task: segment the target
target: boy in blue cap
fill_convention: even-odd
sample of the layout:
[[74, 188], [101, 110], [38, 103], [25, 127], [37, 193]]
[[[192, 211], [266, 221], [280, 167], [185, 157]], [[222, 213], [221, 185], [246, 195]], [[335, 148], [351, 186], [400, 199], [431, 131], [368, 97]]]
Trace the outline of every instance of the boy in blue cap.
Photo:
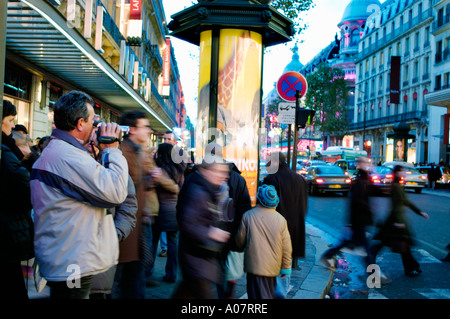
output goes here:
[[281, 274], [282, 276], [290, 274], [291, 270], [292, 252], [292, 245], [286, 221], [284, 217], [276, 211], [279, 200], [277, 193], [274, 187], [270, 185], [263, 185], [258, 189], [257, 198], [257, 206], [244, 214], [239, 229], [235, 238], [236, 245], [240, 251], [245, 251], [244, 264], [244, 270], [247, 274], [247, 293], [249, 299], [275, 299], [276, 277]]

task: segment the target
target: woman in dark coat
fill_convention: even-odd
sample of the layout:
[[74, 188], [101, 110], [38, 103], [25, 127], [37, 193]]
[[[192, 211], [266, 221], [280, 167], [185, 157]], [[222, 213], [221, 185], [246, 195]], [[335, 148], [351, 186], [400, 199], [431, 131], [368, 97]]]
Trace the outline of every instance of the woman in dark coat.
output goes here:
[[275, 160], [277, 156], [273, 156], [274, 160], [271, 161], [271, 166], [278, 164], [278, 169], [276, 173], [270, 174], [264, 179], [263, 184], [272, 185], [274, 186], [280, 199], [280, 201], [276, 209], [287, 221], [288, 227], [290, 233], [293, 249], [292, 254], [294, 265], [297, 257], [305, 257], [305, 220], [307, 209], [308, 196], [306, 183], [303, 177], [291, 170], [286, 162], [285, 155], [279, 152], [279, 161]]
[[0, 210], [0, 272], [3, 276], [2, 288], [0, 294], [0, 299], [28, 299], [28, 297], [22, 272], [21, 261], [27, 260], [34, 257], [34, 252], [33, 239], [34, 229], [31, 214], [32, 207], [30, 193], [30, 175], [26, 168], [22, 166], [21, 160], [23, 155], [11, 136], [11, 130], [14, 126], [14, 118], [16, 114], [16, 108], [11, 102], [4, 100], [3, 105], [2, 132], [1, 159], [0, 182], [0, 201], [2, 206]]
[[412, 233], [411, 228], [405, 214], [405, 210], [404, 207], [407, 206], [417, 214], [427, 220], [429, 217], [427, 213], [423, 212], [407, 198], [404, 188], [401, 184], [405, 176], [404, 169], [400, 166], [396, 166], [393, 171], [394, 173], [394, 181], [392, 185], [392, 209], [391, 213], [377, 235], [373, 238], [376, 240], [380, 240], [382, 242], [372, 247], [374, 259], [376, 255], [383, 246], [388, 246], [395, 252], [400, 253], [402, 257], [402, 261], [404, 268], [405, 274], [409, 276], [417, 276], [422, 272], [418, 263], [413, 256], [410, 249], [413, 244]]
[[162, 179], [170, 181], [165, 183], [159, 183], [156, 188], [159, 204], [159, 212], [152, 229], [153, 234], [152, 247], [152, 255], [155, 256], [158, 243], [160, 239], [161, 232], [166, 232], [167, 236], [168, 252], [165, 271], [166, 273], [162, 280], [171, 283], [175, 283], [177, 272], [178, 236], [179, 229], [176, 217], [176, 206], [179, 192], [184, 182], [184, 166], [173, 162], [171, 155], [173, 145], [167, 143], [163, 143], [159, 145], [155, 158], [156, 165], [162, 169]]

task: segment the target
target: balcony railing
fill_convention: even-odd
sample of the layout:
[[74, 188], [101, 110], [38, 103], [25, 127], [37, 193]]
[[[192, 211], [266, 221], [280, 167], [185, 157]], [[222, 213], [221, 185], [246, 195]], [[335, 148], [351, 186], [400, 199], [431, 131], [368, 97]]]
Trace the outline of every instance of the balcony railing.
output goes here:
[[365, 128], [366, 129], [377, 126], [394, 124], [401, 121], [419, 121], [423, 118], [427, 118], [427, 111], [412, 111], [414, 112], [409, 112], [373, 119], [368, 120], [364, 121], [359, 121], [355, 123], [351, 123], [349, 127], [350, 131], [360, 130]]
[[[428, 18], [432, 17], [432, 7], [423, 11], [410, 22], [398, 27], [393, 31], [389, 33], [384, 37], [362, 49], [358, 54], [356, 60], [361, 60], [375, 51], [380, 48], [388, 45], [388, 43], [394, 40], [398, 37], [402, 35], [413, 27], [419, 24]], [[427, 44], [426, 42], [424, 47], [429, 46], [429, 40]]]
[[101, 0], [97, 0], [97, 6], [103, 6], [104, 10], [103, 11], [103, 25], [106, 30], [111, 36], [120, 48], [121, 40], [125, 40], [114, 20], [111, 16], [106, 9], [106, 7], [102, 4]]

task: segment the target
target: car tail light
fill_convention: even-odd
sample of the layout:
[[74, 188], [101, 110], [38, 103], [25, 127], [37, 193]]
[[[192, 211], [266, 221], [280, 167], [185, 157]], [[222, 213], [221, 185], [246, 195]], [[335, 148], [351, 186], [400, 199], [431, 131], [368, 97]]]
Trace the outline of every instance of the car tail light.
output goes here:
[[350, 178], [346, 178], [348, 179], [345, 179], [345, 183], [351, 183], [351, 179]]
[[399, 184], [405, 184], [405, 180], [402, 178], [404, 177], [402, 177], [399, 182]]
[[424, 180], [428, 179], [427, 178], [425, 175], [421, 175], [420, 178]]
[[348, 171], [345, 171], [344, 174], [348, 176], [349, 175]]
[[391, 174], [387, 174], [386, 177], [388, 179], [392, 179], [393, 177], [393, 175]]
[[323, 179], [319, 178], [315, 180], [317, 181], [315, 182], [319, 183], [323, 183], [326, 181]]
[[373, 176], [372, 178], [372, 182], [375, 183], [380, 183], [381, 182], [379, 176]]
[[410, 171], [406, 171], [406, 175], [407, 174], [409, 175], [413, 173]]

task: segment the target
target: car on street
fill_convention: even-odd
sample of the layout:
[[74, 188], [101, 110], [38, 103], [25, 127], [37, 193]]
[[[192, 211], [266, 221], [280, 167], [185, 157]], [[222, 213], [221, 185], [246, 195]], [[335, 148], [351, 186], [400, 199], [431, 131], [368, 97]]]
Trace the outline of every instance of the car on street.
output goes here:
[[[450, 169], [447, 167], [439, 167], [441, 170], [442, 176], [437, 182], [437, 184], [441, 184], [443, 186], [450, 186]], [[430, 166], [416, 166], [418, 167], [414, 167], [421, 173], [426, 175], [428, 174], [428, 170], [432, 167]]]
[[339, 167], [343, 170], [345, 174], [351, 177], [357, 170], [357, 160], [353, 160], [339, 159], [333, 164]]
[[391, 168], [384, 166], [374, 166], [369, 169], [369, 173], [370, 183], [369, 192], [374, 195], [386, 195], [390, 194], [394, 175]]
[[305, 175], [307, 171], [307, 168], [311, 166], [318, 166], [316, 165], [323, 166], [321, 165], [325, 166], [332, 165], [330, 162], [319, 160], [298, 160], [297, 163], [296, 169], [298, 174]]
[[387, 162], [381, 165], [385, 167], [394, 168], [397, 164], [403, 167], [405, 171], [406, 175], [404, 181], [404, 185], [405, 189], [413, 190], [417, 193], [421, 193], [421, 192], [428, 184], [428, 179], [426, 174], [422, 174], [416, 169], [414, 167], [412, 163], [398, 161], [394, 162]]
[[333, 192], [334, 193], [341, 193], [345, 196], [347, 196], [350, 190], [351, 182], [351, 178], [345, 174], [343, 170], [340, 167], [332, 165], [315, 165], [307, 168], [306, 174], [304, 176], [306, 180], [308, 187], [308, 192], [312, 195], [319, 193]]

